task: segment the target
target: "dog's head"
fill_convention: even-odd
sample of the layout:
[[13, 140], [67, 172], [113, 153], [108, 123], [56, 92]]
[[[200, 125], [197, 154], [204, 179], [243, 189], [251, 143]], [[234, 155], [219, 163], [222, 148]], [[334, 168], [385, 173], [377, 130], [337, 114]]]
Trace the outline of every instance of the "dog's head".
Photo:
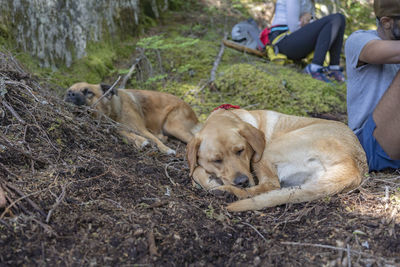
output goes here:
[[[74, 84], [68, 89], [64, 100], [79, 106], [85, 105], [90, 106], [96, 102], [99, 98], [111, 88], [111, 86], [104, 84], [91, 84], [84, 82]], [[108, 95], [108, 97], [112, 97], [117, 91], [113, 89]]]
[[223, 110], [218, 110], [213, 112], [207, 120], [202, 129], [187, 145], [187, 156], [191, 177], [195, 168], [198, 165], [204, 168], [207, 173], [217, 176], [224, 184], [234, 185], [244, 187], [251, 186], [255, 184], [253, 176], [251, 172], [251, 162], [256, 162], [260, 160], [265, 147], [265, 138], [263, 133], [251, 125], [243, 121], [231, 111]]

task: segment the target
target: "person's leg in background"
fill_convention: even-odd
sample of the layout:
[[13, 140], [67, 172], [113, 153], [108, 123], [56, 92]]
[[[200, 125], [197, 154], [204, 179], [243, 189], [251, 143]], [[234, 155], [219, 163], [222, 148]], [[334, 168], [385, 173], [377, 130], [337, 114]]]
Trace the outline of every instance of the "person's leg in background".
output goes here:
[[339, 66], [341, 48], [343, 41], [343, 36], [345, 25], [345, 20], [343, 15], [339, 14], [332, 14], [308, 24], [287, 36], [277, 44], [280, 53], [285, 54], [289, 58], [295, 60], [299, 60], [308, 56], [314, 50], [314, 57], [311, 64], [306, 67], [306, 71], [314, 78], [327, 82], [330, 80], [323, 74], [323, 68], [322, 66], [328, 51], [333, 54], [331, 62], [331, 65]]

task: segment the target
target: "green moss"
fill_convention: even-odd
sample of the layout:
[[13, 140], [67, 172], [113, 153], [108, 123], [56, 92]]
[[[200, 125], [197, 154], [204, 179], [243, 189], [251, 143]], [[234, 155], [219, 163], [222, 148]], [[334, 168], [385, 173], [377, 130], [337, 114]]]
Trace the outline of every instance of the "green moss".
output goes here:
[[253, 65], [247, 64], [236, 64], [225, 68], [215, 82], [216, 87], [220, 93], [219, 98], [232, 104], [238, 104], [249, 109], [270, 109], [289, 114], [304, 115], [315, 113], [321, 113], [334, 111], [344, 113], [345, 111], [345, 85], [328, 84], [318, 81], [291, 68], [279, 66], [271, 64], [257, 64]]
[[[221, 104], [226, 103], [236, 104], [248, 109], [270, 109], [286, 113], [300, 115], [307, 115], [315, 113], [334, 112], [345, 113], [345, 85], [327, 84], [315, 80], [304, 74], [300, 74], [300, 67], [281, 66], [266, 62], [266, 60], [242, 53], [226, 47], [217, 71], [217, 78], [213, 87], [202, 87], [210, 78], [211, 69], [220, 49], [222, 37], [220, 30], [224, 28], [223, 21], [214, 21], [212, 26], [194, 21], [190, 23], [169, 20], [161, 29], [165, 34], [142, 39], [138, 45], [146, 50], [146, 59], [141, 62], [129, 82], [128, 87], [168, 92], [182, 98], [192, 106], [201, 120], [205, 120], [212, 109]], [[84, 81], [95, 83], [103, 81], [107, 78], [115, 80], [116, 75], [126, 73], [136, 48], [136, 40], [131, 36], [119, 41], [107, 39], [97, 43], [90, 43], [87, 48], [87, 56], [74, 62], [70, 68], [62, 67], [56, 70], [39, 68], [36, 60], [25, 53], [18, 54], [18, 58], [33, 72], [40, 77], [55, 84], [61, 88], [66, 88], [78, 81]], [[144, 16], [140, 18], [145, 27], [153, 26], [156, 20], [151, 16]], [[232, 1], [240, 8], [246, 8], [246, 4], [242, 1]], [[186, 1], [176, 0], [170, 2], [171, 6]], [[174, 16], [173, 12], [167, 12], [162, 16]], [[121, 69], [117, 69], [121, 62], [127, 63]], [[217, 11], [207, 10], [210, 14]], [[167, 17], [162, 18], [167, 22]], [[61, 89], [60, 94], [65, 93]]]
[[[117, 59], [130, 54], [132, 50], [132, 44], [127, 42], [116, 45], [112, 44], [109, 42], [93, 42], [88, 44], [86, 51], [88, 55], [76, 61], [68, 68], [64, 66], [56, 70], [53, 70], [49, 68], [40, 68], [37, 60], [25, 52], [17, 54], [17, 58], [21, 62], [35, 75], [46, 80], [51, 83], [56, 85], [61, 88], [67, 88], [72, 84], [79, 81], [85, 81], [91, 83], [98, 83], [104, 80], [108, 76], [116, 71], [114, 64]], [[63, 89], [56, 92], [63, 95]]]

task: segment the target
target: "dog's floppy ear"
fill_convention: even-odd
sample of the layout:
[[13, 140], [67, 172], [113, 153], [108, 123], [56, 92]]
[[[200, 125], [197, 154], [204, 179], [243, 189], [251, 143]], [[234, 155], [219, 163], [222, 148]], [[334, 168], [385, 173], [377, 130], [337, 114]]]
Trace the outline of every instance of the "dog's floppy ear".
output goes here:
[[253, 162], [257, 162], [262, 159], [261, 158], [266, 144], [264, 133], [251, 125], [245, 122], [245, 126], [241, 129], [239, 130], [239, 134], [244, 137], [245, 137], [247, 141], [253, 149], [255, 153], [252, 158]]
[[189, 143], [187, 144], [186, 151], [186, 155], [190, 171], [190, 177], [192, 177], [194, 170], [197, 165], [197, 153], [201, 142], [200, 138], [196, 137], [193, 137]]
[[[107, 84], [102, 83], [101, 82], [100, 87], [102, 90], [104, 95], [111, 87], [111, 86]], [[117, 92], [117, 91], [114, 87], [111, 92], [109, 94], [110, 96], [114, 95], [118, 95]]]

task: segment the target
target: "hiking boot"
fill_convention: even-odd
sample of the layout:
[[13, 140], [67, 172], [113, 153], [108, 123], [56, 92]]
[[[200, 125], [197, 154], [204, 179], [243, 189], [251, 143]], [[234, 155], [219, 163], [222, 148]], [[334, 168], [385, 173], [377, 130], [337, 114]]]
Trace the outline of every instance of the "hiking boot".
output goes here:
[[311, 71], [311, 64], [307, 65], [303, 71], [305, 73], [310, 74], [312, 78], [328, 83], [332, 82], [326, 77], [327, 76], [323, 73], [325, 72], [325, 68], [321, 68], [314, 72], [315, 71]]
[[340, 70], [331, 70], [328, 66], [328, 74], [327, 74], [329, 78], [331, 78], [340, 83], [343, 82], [345, 82], [345, 78], [343, 72], [342, 73], [343, 69], [343, 68], [338, 69]]

